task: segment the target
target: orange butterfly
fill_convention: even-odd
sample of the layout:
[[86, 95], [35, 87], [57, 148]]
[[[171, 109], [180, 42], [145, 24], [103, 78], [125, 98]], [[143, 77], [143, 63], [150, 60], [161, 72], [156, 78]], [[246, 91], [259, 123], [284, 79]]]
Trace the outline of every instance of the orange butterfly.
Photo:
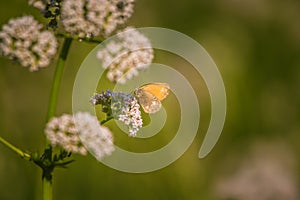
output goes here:
[[161, 106], [161, 101], [166, 98], [169, 93], [170, 88], [168, 83], [149, 83], [144, 85], [143, 85], [135, 90], [134, 93], [143, 109], [146, 113], [154, 113], [160, 110]]

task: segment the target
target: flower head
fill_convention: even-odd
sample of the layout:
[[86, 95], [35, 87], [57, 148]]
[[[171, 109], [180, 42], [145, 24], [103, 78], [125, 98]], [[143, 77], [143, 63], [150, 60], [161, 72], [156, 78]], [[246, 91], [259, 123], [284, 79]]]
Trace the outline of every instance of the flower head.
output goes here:
[[49, 65], [51, 60], [56, 53], [57, 49], [57, 42], [52, 32], [48, 31], [42, 31], [42, 24], [40, 24], [31, 16], [25, 16], [18, 18], [9, 20], [9, 23], [4, 25], [0, 33], [0, 53], [5, 56], [6, 56], [12, 60], [18, 61], [21, 65], [25, 67], [29, 67], [30, 71], [35, 71], [40, 68], [45, 67]]
[[100, 35], [105, 36], [109, 35], [120, 25], [124, 24], [131, 16], [133, 12], [133, 4], [134, 0], [64, 0], [62, 4], [61, 11], [61, 21], [64, 28], [68, 33], [84, 38], [85, 37], [91, 37]]
[[114, 150], [113, 139], [112, 134], [108, 128], [99, 125], [99, 123], [96, 117], [91, 115], [88, 113], [79, 112], [74, 115], [65, 114], [59, 117], [55, 117], [50, 120], [47, 125], [45, 129], [45, 133], [48, 139], [53, 146], [58, 146], [62, 147], [65, 151], [86, 155], [88, 150], [98, 159], [111, 154]]
[[108, 69], [107, 77], [110, 81], [125, 84], [126, 80], [138, 75], [138, 71], [145, 69], [150, 65], [153, 59], [153, 50], [149, 39], [132, 27], [127, 27], [124, 31], [117, 34], [116, 39], [111, 41], [102, 49], [97, 53], [97, 58], [102, 62], [102, 66], [104, 69]]
[[90, 101], [92, 104], [94, 106], [98, 104], [106, 104], [104, 103], [109, 102], [109, 104], [111, 100], [112, 92], [109, 90], [106, 91], [101, 93], [95, 93], [95, 95], [91, 97], [91, 100]]
[[88, 154], [86, 149], [81, 142], [81, 141], [78, 135], [79, 132], [76, 126], [72, 115], [66, 114], [63, 115], [59, 117], [56, 117], [52, 118], [47, 124], [45, 129], [45, 133], [47, 137], [47, 138], [53, 146], [59, 146], [63, 148], [65, 150], [69, 152], [78, 153], [84, 155]]
[[142, 127], [143, 122], [141, 117], [141, 113], [139, 109], [140, 107], [136, 98], [130, 94], [123, 93], [119, 92], [120, 93], [113, 93], [112, 96], [112, 104], [111, 102], [112, 115], [118, 120], [124, 122], [125, 125], [128, 126], [129, 132], [129, 136], [133, 136], [132, 137], [136, 136], [137, 131]]
[[128, 94], [121, 92], [115, 92], [107, 91], [100, 94], [96, 94], [92, 97], [91, 101], [93, 105], [101, 104], [102, 106], [102, 111], [107, 113], [107, 114], [112, 116], [113, 118], [122, 122], [128, 127], [129, 132], [129, 136], [133, 136], [132, 137], [136, 136], [137, 131], [141, 128], [143, 123], [140, 110], [140, 106], [137, 101], [135, 97], [130, 94]]
[[100, 160], [104, 157], [110, 155], [115, 149], [114, 150], [113, 138], [112, 134], [108, 128], [100, 125], [99, 122], [96, 117], [89, 114], [90, 113], [79, 112], [74, 116], [76, 124], [76, 127], [79, 132], [79, 136], [81, 140], [84, 145], [89, 151], [92, 154], [96, 157], [96, 159]]

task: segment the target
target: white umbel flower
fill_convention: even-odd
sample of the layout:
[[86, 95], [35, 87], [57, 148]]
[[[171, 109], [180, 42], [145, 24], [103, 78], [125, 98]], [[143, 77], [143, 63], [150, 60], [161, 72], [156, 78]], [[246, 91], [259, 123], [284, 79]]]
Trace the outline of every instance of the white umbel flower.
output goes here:
[[0, 35], [0, 53], [3, 55], [8, 57], [9, 59], [18, 61], [21, 65], [25, 67], [29, 67], [30, 71], [35, 71], [41, 68], [45, 67], [49, 65], [51, 60], [56, 53], [57, 49], [57, 42], [55, 37], [52, 32], [46, 30], [42, 30], [43, 25], [38, 23], [32, 16], [23, 16], [23, 17], [12, 19], [6, 24], [2, 28]]
[[84, 155], [88, 154], [86, 149], [81, 142], [81, 141], [78, 135], [78, 129], [76, 128], [74, 120], [72, 115], [66, 114], [63, 115], [59, 117], [56, 117], [52, 118], [47, 124], [45, 129], [45, 133], [52, 146], [58, 146], [62, 147], [66, 151], [80, 154]]
[[134, 0], [64, 0], [62, 4], [61, 13], [61, 21], [65, 31], [69, 33], [83, 38], [86, 37], [91, 37], [100, 35], [105, 36], [109, 35], [120, 25], [124, 24], [131, 16], [133, 12], [133, 6]]
[[102, 63], [102, 67], [107, 70], [108, 68], [107, 77], [110, 81], [125, 84], [127, 80], [132, 78], [138, 75], [139, 71], [145, 69], [150, 65], [152, 61], [154, 56], [152, 47], [149, 39], [132, 27], [127, 27], [123, 32], [119, 32], [114, 40], [110, 41], [104, 48], [97, 52], [97, 57]]
[[81, 112], [79, 112], [74, 116], [76, 124], [76, 127], [79, 132], [79, 136], [82, 142], [86, 148], [97, 160], [101, 160], [104, 157], [109, 155], [115, 150], [113, 142], [113, 138], [112, 134], [108, 128], [100, 125], [99, 122], [96, 117], [91, 115], [92, 114]]
[[111, 104], [112, 114], [114, 117], [116, 119], [123, 122], [128, 128], [129, 134], [129, 136], [134, 137], [135, 137], [138, 130], [142, 127], [143, 123], [140, 110], [140, 106], [136, 98], [130, 94], [123, 93], [119, 92], [113, 92], [112, 95], [112, 99]]
[[140, 110], [140, 106], [137, 100], [133, 95], [124, 93], [122, 92], [113, 92], [109, 90], [106, 91], [101, 93], [97, 93], [92, 97], [90, 102], [91, 102], [93, 106], [98, 105], [102, 105], [102, 110], [106, 113], [110, 113], [109, 116], [111, 115], [113, 118], [122, 122], [128, 127], [128, 135], [134, 137], [135, 137], [138, 130], [142, 127], [143, 123]]
[[94, 156], [99, 160], [106, 156], [110, 155], [114, 151], [114, 147], [112, 134], [109, 129], [103, 126], [100, 126], [99, 122], [96, 117], [89, 114], [89, 113], [80, 112], [73, 115], [65, 114], [59, 117], [55, 117], [50, 120], [47, 125], [45, 129], [45, 133], [52, 146], [60, 146], [65, 150], [69, 152], [77, 153], [82, 155], [86, 155], [88, 150]]

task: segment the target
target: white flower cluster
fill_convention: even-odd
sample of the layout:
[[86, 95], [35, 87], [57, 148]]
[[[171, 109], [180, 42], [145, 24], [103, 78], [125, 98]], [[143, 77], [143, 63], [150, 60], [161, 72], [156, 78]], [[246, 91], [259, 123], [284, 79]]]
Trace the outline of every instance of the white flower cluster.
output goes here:
[[88, 113], [79, 112], [74, 115], [65, 114], [59, 117], [52, 118], [48, 123], [45, 129], [45, 133], [48, 139], [53, 146], [59, 146], [69, 152], [78, 153], [86, 156], [88, 150], [98, 159], [100, 159], [107, 155], [110, 155], [114, 149], [112, 133], [110, 132], [108, 128], [100, 126], [97, 118], [93, 116]]
[[79, 136], [83, 144], [96, 159], [101, 160], [104, 156], [108, 156], [109, 155], [115, 150], [113, 142], [113, 138], [112, 134], [108, 128], [100, 125], [99, 122], [96, 117], [91, 115], [87, 113], [80, 112], [75, 115], [76, 128], [77, 128], [79, 132]]
[[104, 48], [97, 52], [97, 58], [102, 62], [102, 66], [104, 69], [108, 69], [107, 76], [108, 79], [113, 82], [117, 82], [123, 84], [129, 79], [133, 77], [138, 75], [138, 71], [145, 69], [150, 65], [152, 61], [154, 56], [152, 47], [149, 39], [132, 27], [127, 27], [123, 32], [119, 32], [114, 40], [110, 41]]
[[5, 56], [13, 60], [18, 61], [21, 65], [25, 67], [29, 67], [30, 71], [35, 71], [40, 68], [45, 67], [49, 65], [51, 60], [56, 53], [57, 49], [57, 42], [55, 36], [49, 31], [42, 31], [43, 25], [38, 23], [32, 16], [23, 16], [23, 17], [12, 19], [6, 24], [2, 28], [0, 35], [0, 53]]
[[62, 4], [61, 11], [61, 21], [64, 28], [68, 33], [84, 38], [85, 37], [91, 37], [100, 35], [105, 36], [109, 35], [120, 25], [124, 24], [131, 16], [133, 12], [134, 0], [64, 0]]
[[140, 110], [140, 106], [136, 98], [131, 95], [132, 94], [118, 93], [112, 93], [112, 100], [111, 105], [112, 113], [115, 119], [116, 119], [123, 122], [128, 128], [129, 132], [129, 136], [134, 137], [135, 137], [138, 130], [142, 127], [143, 123]]
[[135, 137], [138, 130], [142, 127], [143, 123], [141, 116], [141, 111], [140, 113], [139, 107], [140, 107], [136, 99], [135, 98], [129, 103], [131, 104], [127, 107], [123, 108], [122, 114], [119, 115], [119, 120], [125, 123], [125, 125], [129, 126], [129, 136]]
[[69, 152], [78, 153], [84, 155], [88, 154], [86, 149], [81, 142], [79, 137], [78, 134], [79, 133], [74, 121], [73, 116], [68, 114], [64, 114], [63, 116], [57, 117], [52, 118], [47, 124], [45, 129], [45, 133], [47, 137], [47, 138], [53, 146], [60, 146], [64, 149]]

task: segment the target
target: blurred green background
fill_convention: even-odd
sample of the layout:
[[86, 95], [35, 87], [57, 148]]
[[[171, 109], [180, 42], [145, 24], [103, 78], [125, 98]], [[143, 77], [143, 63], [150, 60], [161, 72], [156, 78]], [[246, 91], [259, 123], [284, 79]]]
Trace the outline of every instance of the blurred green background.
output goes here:
[[[54, 199], [150, 199], [246, 199], [233, 195], [232, 188], [225, 191], [218, 189], [223, 179], [228, 180], [242, 169], [246, 160], [249, 169], [257, 169], [257, 163], [263, 160], [261, 165], [271, 157], [279, 162], [271, 162], [271, 168], [278, 164], [281, 172], [286, 171], [281, 178], [277, 178], [280, 186], [291, 193], [287, 198], [279, 197], [272, 199], [296, 199], [299, 194], [300, 167], [299, 148], [300, 134], [300, 24], [300, 1], [296, 0], [213, 0], [209, 1], [199, 0], [176, 1], [170, 0], [137, 0], [134, 14], [128, 24], [138, 27], [152, 26], [170, 28], [188, 35], [198, 41], [208, 52], [216, 63], [223, 77], [227, 93], [228, 107], [226, 122], [221, 138], [209, 156], [201, 160], [197, 157], [210, 117], [210, 102], [206, 87], [200, 76], [195, 75], [195, 71], [183, 60], [165, 52], [157, 51], [155, 61], [172, 66], [188, 78], [196, 91], [201, 109], [201, 120], [197, 136], [190, 148], [175, 162], [161, 170], [145, 174], [128, 174], [111, 169], [98, 162], [92, 157], [74, 156], [76, 160], [67, 170], [57, 169], [54, 176]], [[21, 148], [41, 152], [45, 141], [43, 133], [49, 94], [54, 68], [54, 64], [47, 68], [33, 73], [1, 56], [0, 61], [0, 130], [1, 136]], [[0, 149], [0, 200], [41, 199], [41, 171], [34, 165], [21, 159], [1, 144]], [[71, 113], [72, 89], [76, 72], [84, 58], [96, 45], [77, 42], [73, 42], [62, 81], [57, 114]], [[0, 25], [7, 23], [9, 19], [30, 13], [42, 21], [38, 10], [28, 6], [25, 0], [11, 0], [0, 7]], [[159, 136], [156, 142], [151, 141], [151, 145], [163, 146]], [[273, 150], [256, 149], [257, 143]], [[266, 178], [266, 191], [273, 181]], [[267, 170], [271, 177], [276, 177], [278, 173]], [[286, 165], [282, 157], [289, 158], [290, 165]], [[256, 155], [265, 155], [265, 159], [256, 159]], [[173, 118], [167, 120], [178, 122], [175, 114]], [[165, 102], [166, 109], [173, 107]], [[240, 194], [247, 192], [239, 189]], [[264, 199], [262, 196], [254, 199]], [[248, 183], [253, 186], [253, 181]], [[278, 193], [279, 188], [274, 193]]]

